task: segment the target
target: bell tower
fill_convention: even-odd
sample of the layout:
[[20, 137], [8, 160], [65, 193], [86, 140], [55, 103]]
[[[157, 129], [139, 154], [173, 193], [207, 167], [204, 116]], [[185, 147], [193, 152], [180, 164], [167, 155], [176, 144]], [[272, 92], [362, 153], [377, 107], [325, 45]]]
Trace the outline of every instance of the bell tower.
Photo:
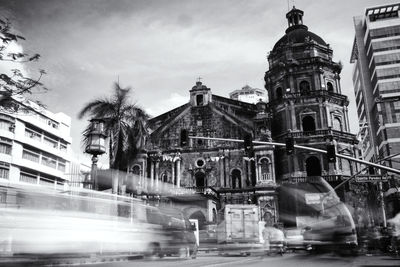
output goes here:
[[[325, 150], [327, 143], [334, 142], [337, 153], [354, 156], [358, 153], [355, 145], [357, 141], [356, 136], [350, 133], [347, 107], [349, 103], [347, 96], [343, 95], [340, 83], [341, 63], [337, 63], [332, 60], [332, 49], [321, 37], [309, 31], [307, 26], [303, 24], [304, 11], [294, 8], [286, 14], [288, 26], [283, 37], [277, 42], [268, 57], [269, 69], [265, 74], [265, 88], [268, 92], [269, 100], [268, 106], [272, 115], [272, 139], [278, 142], [285, 143], [286, 138], [293, 138], [295, 144], [313, 147]], [[337, 158], [336, 163], [329, 163], [324, 154], [297, 149], [292, 154], [288, 155], [284, 147], [275, 149], [276, 167], [277, 180], [282, 183], [288, 182], [293, 183], [306, 182], [310, 177], [321, 176], [333, 186], [339, 183], [354, 173], [356, 166], [350, 161]], [[344, 191], [338, 194], [342, 199], [344, 196]]]

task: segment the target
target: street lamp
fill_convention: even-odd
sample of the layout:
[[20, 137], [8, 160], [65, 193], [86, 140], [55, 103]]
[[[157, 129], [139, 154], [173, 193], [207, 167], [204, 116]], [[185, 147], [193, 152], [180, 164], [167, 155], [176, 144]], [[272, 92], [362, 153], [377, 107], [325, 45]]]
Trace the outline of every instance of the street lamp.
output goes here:
[[91, 179], [92, 181], [92, 189], [98, 190], [97, 173], [97, 164], [98, 160], [97, 156], [106, 153], [105, 142], [106, 135], [104, 131], [104, 120], [95, 118], [90, 120], [90, 128], [86, 136], [88, 141], [85, 150], [85, 152], [92, 155]]

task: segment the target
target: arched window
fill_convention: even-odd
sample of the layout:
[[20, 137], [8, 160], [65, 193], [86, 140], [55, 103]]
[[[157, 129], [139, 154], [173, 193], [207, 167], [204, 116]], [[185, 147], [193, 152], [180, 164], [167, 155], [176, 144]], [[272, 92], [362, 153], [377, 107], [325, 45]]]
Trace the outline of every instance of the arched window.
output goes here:
[[315, 131], [316, 127], [315, 125], [315, 121], [313, 117], [309, 115], [303, 117], [302, 122], [303, 131], [307, 132], [314, 131]]
[[196, 187], [204, 187], [206, 186], [205, 179], [205, 174], [202, 172], [200, 171], [196, 173], [195, 176], [196, 183]]
[[131, 173], [136, 175], [140, 175], [140, 171], [141, 169], [139, 165], [134, 165], [131, 169]]
[[310, 83], [307, 81], [301, 81], [299, 85], [300, 89], [300, 93], [303, 95], [305, 95], [309, 94], [310, 90]]
[[283, 92], [281, 87], [278, 87], [276, 90], [276, 98], [279, 100], [283, 98]]
[[314, 156], [310, 156], [312, 157], [307, 158], [306, 163], [306, 168], [307, 176], [321, 176], [321, 166], [320, 162], [318, 158]]
[[240, 170], [236, 169], [235, 168], [232, 172], [232, 187], [233, 189], [237, 188], [241, 188], [242, 187], [241, 178], [241, 174]]
[[196, 105], [198, 106], [202, 106], [203, 104], [203, 100], [204, 102], [203, 97], [203, 95], [201, 94], [197, 95], [196, 96]]
[[162, 182], [166, 183], [170, 181], [168, 181], [168, 177], [167, 173], [163, 173], [161, 178]]
[[335, 117], [333, 121], [333, 129], [338, 131], [342, 131], [342, 124], [340, 119], [336, 117]]
[[268, 158], [262, 158], [259, 162], [260, 168], [261, 180], [263, 181], [267, 181], [272, 179], [271, 172], [271, 164]]
[[334, 92], [334, 88], [332, 83], [331, 82], [327, 82], [327, 88], [328, 92]]

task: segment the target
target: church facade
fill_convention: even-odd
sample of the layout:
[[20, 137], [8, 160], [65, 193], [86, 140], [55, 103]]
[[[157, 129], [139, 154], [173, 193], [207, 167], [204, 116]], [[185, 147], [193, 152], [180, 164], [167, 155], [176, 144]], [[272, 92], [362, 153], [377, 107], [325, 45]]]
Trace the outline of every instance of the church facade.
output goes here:
[[[154, 118], [150, 120], [149, 124], [152, 130], [150, 139], [147, 143], [147, 152], [143, 154], [131, 168], [134, 174], [144, 173], [146, 187], [154, 188], [156, 192], [161, 189], [161, 184], [169, 184], [178, 191], [188, 189], [209, 197], [204, 199], [187, 196], [180, 196], [175, 199], [181, 201], [188, 199], [185, 212], [188, 217], [207, 222], [216, 221], [216, 211], [226, 204], [256, 204], [260, 206], [262, 220], [268, 220], [271, 224], [278, 221], [275, 173], [274, 151], [271, 146], [258, 146], [254, 148], [254, 155], [250, 156], [245, 150], [242, 144], [232, 141], [222, 141], [188, 138], [192, 136], [243, 140], [244, 136], [250, 134], [254, 136], [254, 140], [270, 140], [270, 117], [266, 110], [266, 103], [262, 102], [251, 104], [227, 98], [212, 94], [212, 90], [198, 80], [189, 92], [189, 102], [179, 107]], [[187, 136], [187, 143], [183, 145], [181, 140]]]

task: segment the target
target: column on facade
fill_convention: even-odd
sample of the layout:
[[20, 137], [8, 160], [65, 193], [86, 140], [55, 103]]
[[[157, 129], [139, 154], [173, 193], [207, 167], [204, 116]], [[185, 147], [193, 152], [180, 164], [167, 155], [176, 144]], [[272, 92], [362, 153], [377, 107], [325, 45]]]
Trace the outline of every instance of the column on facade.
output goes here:
[[290, 110], [292, 122], [292, 128], [293, 130], [297, 130], [297, 125], [296, 116], [295, 107], [293, 101], [290, 101]]
[[154, 163], [153, 158], [151, 158], [150, 163], [150, 187], [153, 188], [154, 186]]
[[180, 170], [181, 166], [180, 167], [181, 161], [180, 157], [179, 159], [176, 160], [177, 174], [176, 173], [177, 177], [177, 188], [180, 188], [181, 176]]
[[[251, 183], [251, 175], [250, 160], [248, 161], [245, 160], [243, 156], [242, 161], [242, 166], [247, 167], [245, 166], [249, 167], [247, 168], [247, 172], [242, 172], [246, 174], [247, 175], [241, 175], [246, 177], [241, 177], [241, 182], [243, 187], [244, 187], [243, 185], [247, 184], [246, 181], [250, 181]], [[235, 181], [232, 179], [231, 178], [232, 182], [232, 187], [233, 187], [234, 182], [236, 187], [236, 181]], [[245, 181], [242, 180], [244, 179]], [[247, 165], [246, 164], [247, 161]]]
[[350, 131], [350, 127], [348, 113], [348, 107], [346, 106], [344, 106], [344, 120], [346, 124], [346, 129], [344, 131], [348, 132]]
[[327, 104], [327, 101], [324, 101], [323, 104], [324, 107], [325, 105], [326, 113], [327, 123], [327, 127], [332, 127], [331, 115], [330, 112], [329, 108]]
[[335, 73], [335, 82], [337, 93], [341, 94], [340, 78], [339, 74]]
[[159, 189], [159, 169], [160, 159], [157, 159], [155, 165], [155, 186], [158, 191]]
[[221, 187], [225, 187], [224, 180], [224, 162], [225, 158], [223, 153], [222, 156], [222, 157], [219, 161], [220, 169], [219, 167], [220, 173], [220, 185]]
[[226, 187], [231, 187], [230, 180], [230, 175], [229, 168], [230, 154], [228, 149], [228, 156], [225, 156], [224, 161], [225, 159], [225, 175]]
[[292, 129], [292, 121], [290, 111], [288, 108], [287, 102], [286, 104], [285, 102], [285, 106], [286, 120], [286, 129]]
[[[325, 88], [325, 83], [323, 73], [323, 69], [321, 74], [321, 72], [319, 72], [319, 76], [320, 84], [321, 88]], [[318, 82], [315, 83], [318, 84]]]
[[176, 183], [175, 170], [175, 161], [172, 160], [171, 165], [171, 171], [172, 185], [174, 188]]
[[324, 128], [324, 108], [323, 103], [319, 100], [318, 99], [319, 105], [320, 116], [321, 128]]

